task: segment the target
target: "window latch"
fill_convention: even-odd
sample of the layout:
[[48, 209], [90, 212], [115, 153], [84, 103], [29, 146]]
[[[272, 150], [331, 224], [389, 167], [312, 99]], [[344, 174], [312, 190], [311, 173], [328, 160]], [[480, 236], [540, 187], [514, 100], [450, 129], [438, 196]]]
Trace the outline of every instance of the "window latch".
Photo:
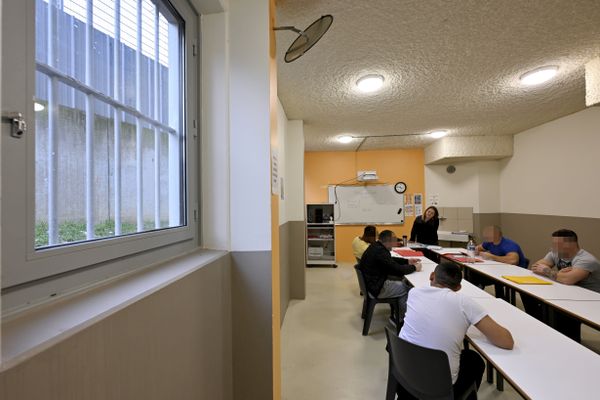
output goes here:
[[10, 112], [8, 113], [3, 113], [2, 118], [3, 122], [9, 122], [11, 125], [11, 136], [17, 138], [21, 138], [27, 130], [27, 124], [24, 117], [23, 117], [22, 113], [18, 112]]

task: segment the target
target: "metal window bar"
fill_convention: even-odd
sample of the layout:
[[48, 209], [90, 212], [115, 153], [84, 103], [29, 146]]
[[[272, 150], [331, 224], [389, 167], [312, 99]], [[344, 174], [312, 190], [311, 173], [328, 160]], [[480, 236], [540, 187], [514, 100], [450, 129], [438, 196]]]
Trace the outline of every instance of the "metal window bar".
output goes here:
[[[186, 212], [185, 205], [180, 197], [181, 189], [185, 187], [182, 175], [183, 171], [182, 166], [179, 161], [185, 159], [183, 152], [183, 135], [176, 135], [169, 135], [168, 154], [169, 188], [168, 186], [169, 199], [168, 203], [169, 207], [169, 226], [176, 226], [184, 222], [181, 217]], [[183, 106], [181, 99], [181, 93], [179, 93], [180, 72], [177, 67], [180, 55], [178, 51], [172, 51], [172, 49], [180, 49], [181, 41], [182, 38], [178, 30], [173, 24], [169, 24], [168, 35], [169, 48], [168, 57], [169, 72], [168, 79], [168, 103], [178, 105], [174, 108], [179, 111]], [[180, 116], [179, 112], [168, 112], [168, 121], [170, 126], [181, 126]]]
[[[156, 229], [160, 228], [160, 146], [160, 138], [161, 132], [155, 125], [154, 130], [154, 178], [155, 182], [154, 187], [154, 198], [155, 202], [154, 207], [154, 225]], [[159, 52], [159, 8], [154, 4], [155, 9], [154, 18], [154, 42], [155, 47], [154, 68], [154, 117], [156, 120], [160, 120], [159, 110], [160, 106], [159, 97], [159, 77], [160, 73]]]
[[[142, 144], [142, 121], [136, 117], [136, 191], [137, 231], [140, 232], [144, 230], [143, 215], [143, 179]], [[137, 1], [137, 38], [136, 36], [137, 41], [135, 57], [136, 67], [136, 100], [135, 104], [137, 110], [141, 111], [141, 73], [142, 31], [141, 27], [142, 19], [142, 0]]]
[[[72, 76], [76, 76], [75, 65], [75, 50], [76, 46], [75, 33], [74, 25], [76, 20], [73, 16], [69, 16], [70, 28], [70, 72]], [[69, 92], [70, 92], [71, 106], [75, 109], [76, 103], [75, 89], [72, 88]]]
[[[122, 231], [121, 208], [122, 203], [121, 200], [121, 112], [118, 107], [113, 105], [114, 137], [114, 171], [113, 175], [114, 179], [114, 233], [116, 236], [121, 235]], [[115, 28], [113, 55], [114, 58], [113, 63], [114, 86], [113, 91], [113, 97], [118, 101], [122, 100], [121, 89], [121, 52], [120, 29], [120, 0], [115, 0], [114, 22]]]
[[[94, 100], [91, 94], [85, 94], [85, 113], [86, 117], [85, 130], [85, 195], [86, 229], [86, 238], [89, 240], [94, 238], [94, 155], [94, 122], [95, 118], [94, 111]], [[87, 0], [87, 12], [85, 38], [86, 39], [85, 48], [85, 82], [88, 87], [92, 87], [92, 68], [93, 30], [93, 0]]]
[[[48, 93], [48, 122], [47, 171], [48, 178], [47, 183], [48, 196], [47, 200], [48, 224], [48, 245], [54, 245], [58, 243], [58, 229], [56, 208], [57, 202], [57, 191], [55, 190], [57, 186], [57, 141], [55, 136], [58, 131], [58, 79], [54, 76], [49, 75], [47, 91]], [[55, 65], [56, 58], [55, 55], [56, 47], [58, 7], [57, 6], [57, 0], [49, 0], [48, 4], [47, 23], [47, 61], [50, 66]]]
[[162, 130], [176, 135], [178, 133], [176, 129], [138, 111], [137, 109], [127, 105], [93, 88], [89, 87], [85, 84], [74, 78], [65, 74], [52, 66], [42, 63], [37, 63], [36, 66], [37, 71], [54, 78], [68, 86], [74, 87], [85, 94], [90, 94], [95, 98], [112, 106], [130, 115], [143, 121], [148, 124], [159, 127]]

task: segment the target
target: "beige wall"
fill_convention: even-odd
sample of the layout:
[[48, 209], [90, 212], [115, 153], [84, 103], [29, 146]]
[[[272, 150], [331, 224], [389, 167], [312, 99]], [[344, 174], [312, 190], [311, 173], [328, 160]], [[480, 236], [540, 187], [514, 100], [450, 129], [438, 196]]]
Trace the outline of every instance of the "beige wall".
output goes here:
[[431, 198], [437, 194], [439, 205], [445, 207], [472, 207], [474, 213], [490, 213], [499, 212], [500, 205], [499, 196], [499, 161], [471, 161], [453, 164], [457, 169], [452, 175], [446, 172], [447, 165], [425, 165], [425, 190], [427, 194], [426, 202], [430, 202]]
[[556, 230], [562, 228], [568, 228], [573, 230], [578, 234], [580, 246], [600, 258], [600, 242], [597, 235], [600, 231], [600, 219], [594, 218], [586, 218], [566, 216], [556, 216], [529, 214], [524, 214], [502, 213], [500, 222], [504, 230], [505, 234], [520, 244], [526, 256], [533, 263], [541, 258], [548, 252], [551, 245], [551, 233]]
[[600, 187], [598, 175], [600, 171], [600, 108], [593, 107], [533, 128], [515, 135], [513, 157], [498, 161], [474, 161], [455, 164], [457, 169], [453, 175], [445, 173], [446, 165], [425, 165], [425, 182], [428, 195], [438, 194], [441, 206], [474, 207], [474, 234], [480, 240], [481, 227], [491, 224], [501, 224], [505, 234], [520, 243], [528, 257], [534, 261], [543, 256], [549, 245], [551, 232], [561, 227], [570, 228], [579, 233], [581, 245], [600, 257], [600, 242], [596, 239], [600, 222], [600, 207], [596, 206], [600, 197]]
[[600, 209], [598, 201], [600, 197], [600, 179], [598, 175], [600, 171], [600, 107], [592, 107], [523, 132], [515, 136], [515, 146], [513, 158], [501, 162], [500, 178], [501, 222], [507, 235], [512, 237], [520, 243], [529, 258], [534, 261], [542, 257], [549, 248], [551, 231], [561, 228], [571, 228], [579, 234], [581, 246], [600, 258], [600, 242], [597, 238], [600, 231]]
[[600, 198], [600, 107], [593, 107], [522, 132], [515, 136], [513, 157], [502, 162], [500, 175], [501, 211], [505, 213], [515, 213], [600, 218], [600, 208], [597, 203]]
[[232, 399], [232, 339], [230, 256], [226, 255], [180, 280], [114, 314], [11, 369], [0, 374], [0, 399], [13, 400], [163, 400]]

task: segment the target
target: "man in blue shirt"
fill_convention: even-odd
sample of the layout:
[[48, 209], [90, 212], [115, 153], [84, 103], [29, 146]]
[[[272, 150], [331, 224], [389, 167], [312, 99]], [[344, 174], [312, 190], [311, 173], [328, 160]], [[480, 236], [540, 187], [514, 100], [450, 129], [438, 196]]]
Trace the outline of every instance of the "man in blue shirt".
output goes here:
[[[483, 230], [482, 234], [484, 242], [476, 247], [476, 253], [479, 257], [495, 261], [519, 266], [524, 268], [528, 267], [529, 261], [524, 255], [519, 245], [510, 239], [504, 237], [499, 226], [486, 226]], [[482, 289], [489, 285], [494, 284], [496, 297], [501, 298], [506, 298], [504, 291], [504, 286], [476, 273], [471, 276], [470, 281]]]
[[519, 245], [514, 241], [503, 236], [501, 229], [497, 226], [489, 226], [483, 229], [483, 243], [477, 246], [476, 251], [480, 257], [508, 264], [516, 265], [527, 269], [529, 261], [524, 255]]

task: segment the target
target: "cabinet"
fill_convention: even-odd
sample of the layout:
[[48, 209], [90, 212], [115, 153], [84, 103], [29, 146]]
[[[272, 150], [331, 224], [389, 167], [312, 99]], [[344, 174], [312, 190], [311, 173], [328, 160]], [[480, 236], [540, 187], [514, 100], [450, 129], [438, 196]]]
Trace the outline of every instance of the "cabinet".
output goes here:
[[306, 262], [307, 266], [326, 265], [337, 267], [335, 263], [335, 235], [334, 212], [333, 204], [308, 204], [306, 212], [307, 221], [306, 222]]

